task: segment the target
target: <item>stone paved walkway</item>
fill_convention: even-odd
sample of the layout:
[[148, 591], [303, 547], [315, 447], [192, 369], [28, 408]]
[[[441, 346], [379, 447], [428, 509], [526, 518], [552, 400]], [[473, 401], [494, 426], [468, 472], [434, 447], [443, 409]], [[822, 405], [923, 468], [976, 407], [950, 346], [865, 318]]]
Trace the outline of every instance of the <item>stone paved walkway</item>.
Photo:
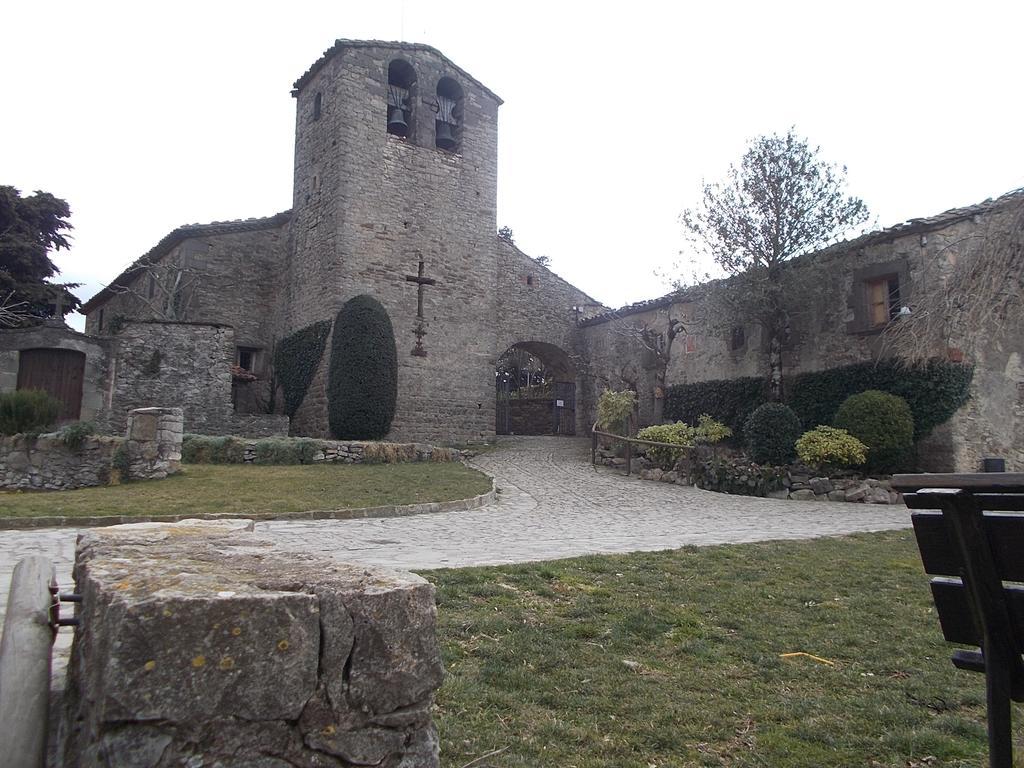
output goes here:
[[[506, 438], [500, 450], [477, 457], [475, 464], [496, 477], [500, 500], [478, 510], [381, 519], [264, 522], [256, 525], [257, 532], [270, 535], [284, 547], [359, 562], [416, 570], [556, 559], [594, 553], [618, 553], [774, 539], [795, 539], [909, 527], [909, 511], [903, 506], [802, 502], [739, 497], [625, 477], [623, 472], [589, 465], [589, 440], [547, 437]], [[0, 531], [0, 612], [4, 610], [11, 573], [16, 562], [27, 554], [43, 553], [57, 562], [59, 583], [69, 585], [76, 530], [68, 529]], [[56, 654], [60, 657], [70, 641], [70, 632], [61, 631]]]

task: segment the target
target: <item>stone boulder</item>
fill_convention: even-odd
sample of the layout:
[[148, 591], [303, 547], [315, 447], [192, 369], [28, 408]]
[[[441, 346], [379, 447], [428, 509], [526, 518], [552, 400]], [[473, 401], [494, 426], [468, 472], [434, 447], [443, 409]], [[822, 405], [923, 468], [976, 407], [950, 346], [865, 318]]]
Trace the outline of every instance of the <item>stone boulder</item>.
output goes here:
[[84, 767], [198, 765], [249, 766], [331, 766], [372, 765], [384, 768], [429, 768], [438, 765], [438, 742], [431, 716], [432, 700], [443, 674], [435, 630], [434, 587], [414, 574], [354, 565], [277, 550], [271, 542], [253, 535], [251, 521], [189, 521], [173, 524], [148, 523], [97, 529], [79, 537], [75, 569], [77, 591], [83, 596], [69, 670], [62, 748], [66, 764]]

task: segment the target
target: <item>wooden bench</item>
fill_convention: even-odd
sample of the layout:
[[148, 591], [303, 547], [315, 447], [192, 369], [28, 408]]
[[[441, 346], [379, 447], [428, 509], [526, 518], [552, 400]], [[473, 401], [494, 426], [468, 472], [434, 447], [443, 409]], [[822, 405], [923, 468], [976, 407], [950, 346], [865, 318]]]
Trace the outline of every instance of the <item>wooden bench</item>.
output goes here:
[[960, 669], [983, 672], [986, 678], [989, 758], [990, 768], [1012, 768], [1011, 700], [1024, 702], [1024, 586], [1004, 582], [1024, 582], [1024, 513], [1024, 473], [979, 473], [975, 474], [896, 475], [892, 487], [903, 492], [907, 507], [917, 510], [911, 517], [925, 571], [932, 576], [931, 588], [943, 635], [947, 641], [976, 647], [980, 650], [956, 650], [951, 661]]

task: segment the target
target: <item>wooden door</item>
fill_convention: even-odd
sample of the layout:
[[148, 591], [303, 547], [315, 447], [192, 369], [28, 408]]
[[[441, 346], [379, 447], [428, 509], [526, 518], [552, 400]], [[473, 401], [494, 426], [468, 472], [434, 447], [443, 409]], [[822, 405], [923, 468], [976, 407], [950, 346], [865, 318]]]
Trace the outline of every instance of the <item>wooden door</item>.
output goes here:
[[80, 416], [84, 376], [85, 354], [74, 350], [45, 348], [23, 350], [20, 352], [17, 385], [18, 389], [37, 389], [45, 391], [63, 403], [58, 420], [62, 422], [78, 420]]

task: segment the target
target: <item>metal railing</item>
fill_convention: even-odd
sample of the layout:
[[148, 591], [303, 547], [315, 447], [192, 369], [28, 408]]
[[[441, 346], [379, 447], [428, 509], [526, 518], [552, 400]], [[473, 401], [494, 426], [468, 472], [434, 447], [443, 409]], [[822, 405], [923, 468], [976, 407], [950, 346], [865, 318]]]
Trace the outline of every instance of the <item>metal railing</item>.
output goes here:
[[687, 446], [627, 437], [603, 431], [599, 431], [595, 422], [591, 430], [591, 438], [592, 465], [596, 465], [596, 457], [599, 442], [598, 438], [602, 437], [621, 442], [626, 444], [625, 468], [627, 477], [631, 474], [631, 467], [633, 455], [633, 445], [642, 445], [666, 448], [679, 451], [685, 450]]
[[80, 602], [80, 595], [59, 594], [53, 562], [42, 556], [31, 556], [18, 561], [12, 575], [0, 643], [0, 755], [5, 768], [44, 768], [47, 744], [52, 647], [59, 626], [77, 626], [78, 618], [61, 619], [59, 613], [60, 602]]

